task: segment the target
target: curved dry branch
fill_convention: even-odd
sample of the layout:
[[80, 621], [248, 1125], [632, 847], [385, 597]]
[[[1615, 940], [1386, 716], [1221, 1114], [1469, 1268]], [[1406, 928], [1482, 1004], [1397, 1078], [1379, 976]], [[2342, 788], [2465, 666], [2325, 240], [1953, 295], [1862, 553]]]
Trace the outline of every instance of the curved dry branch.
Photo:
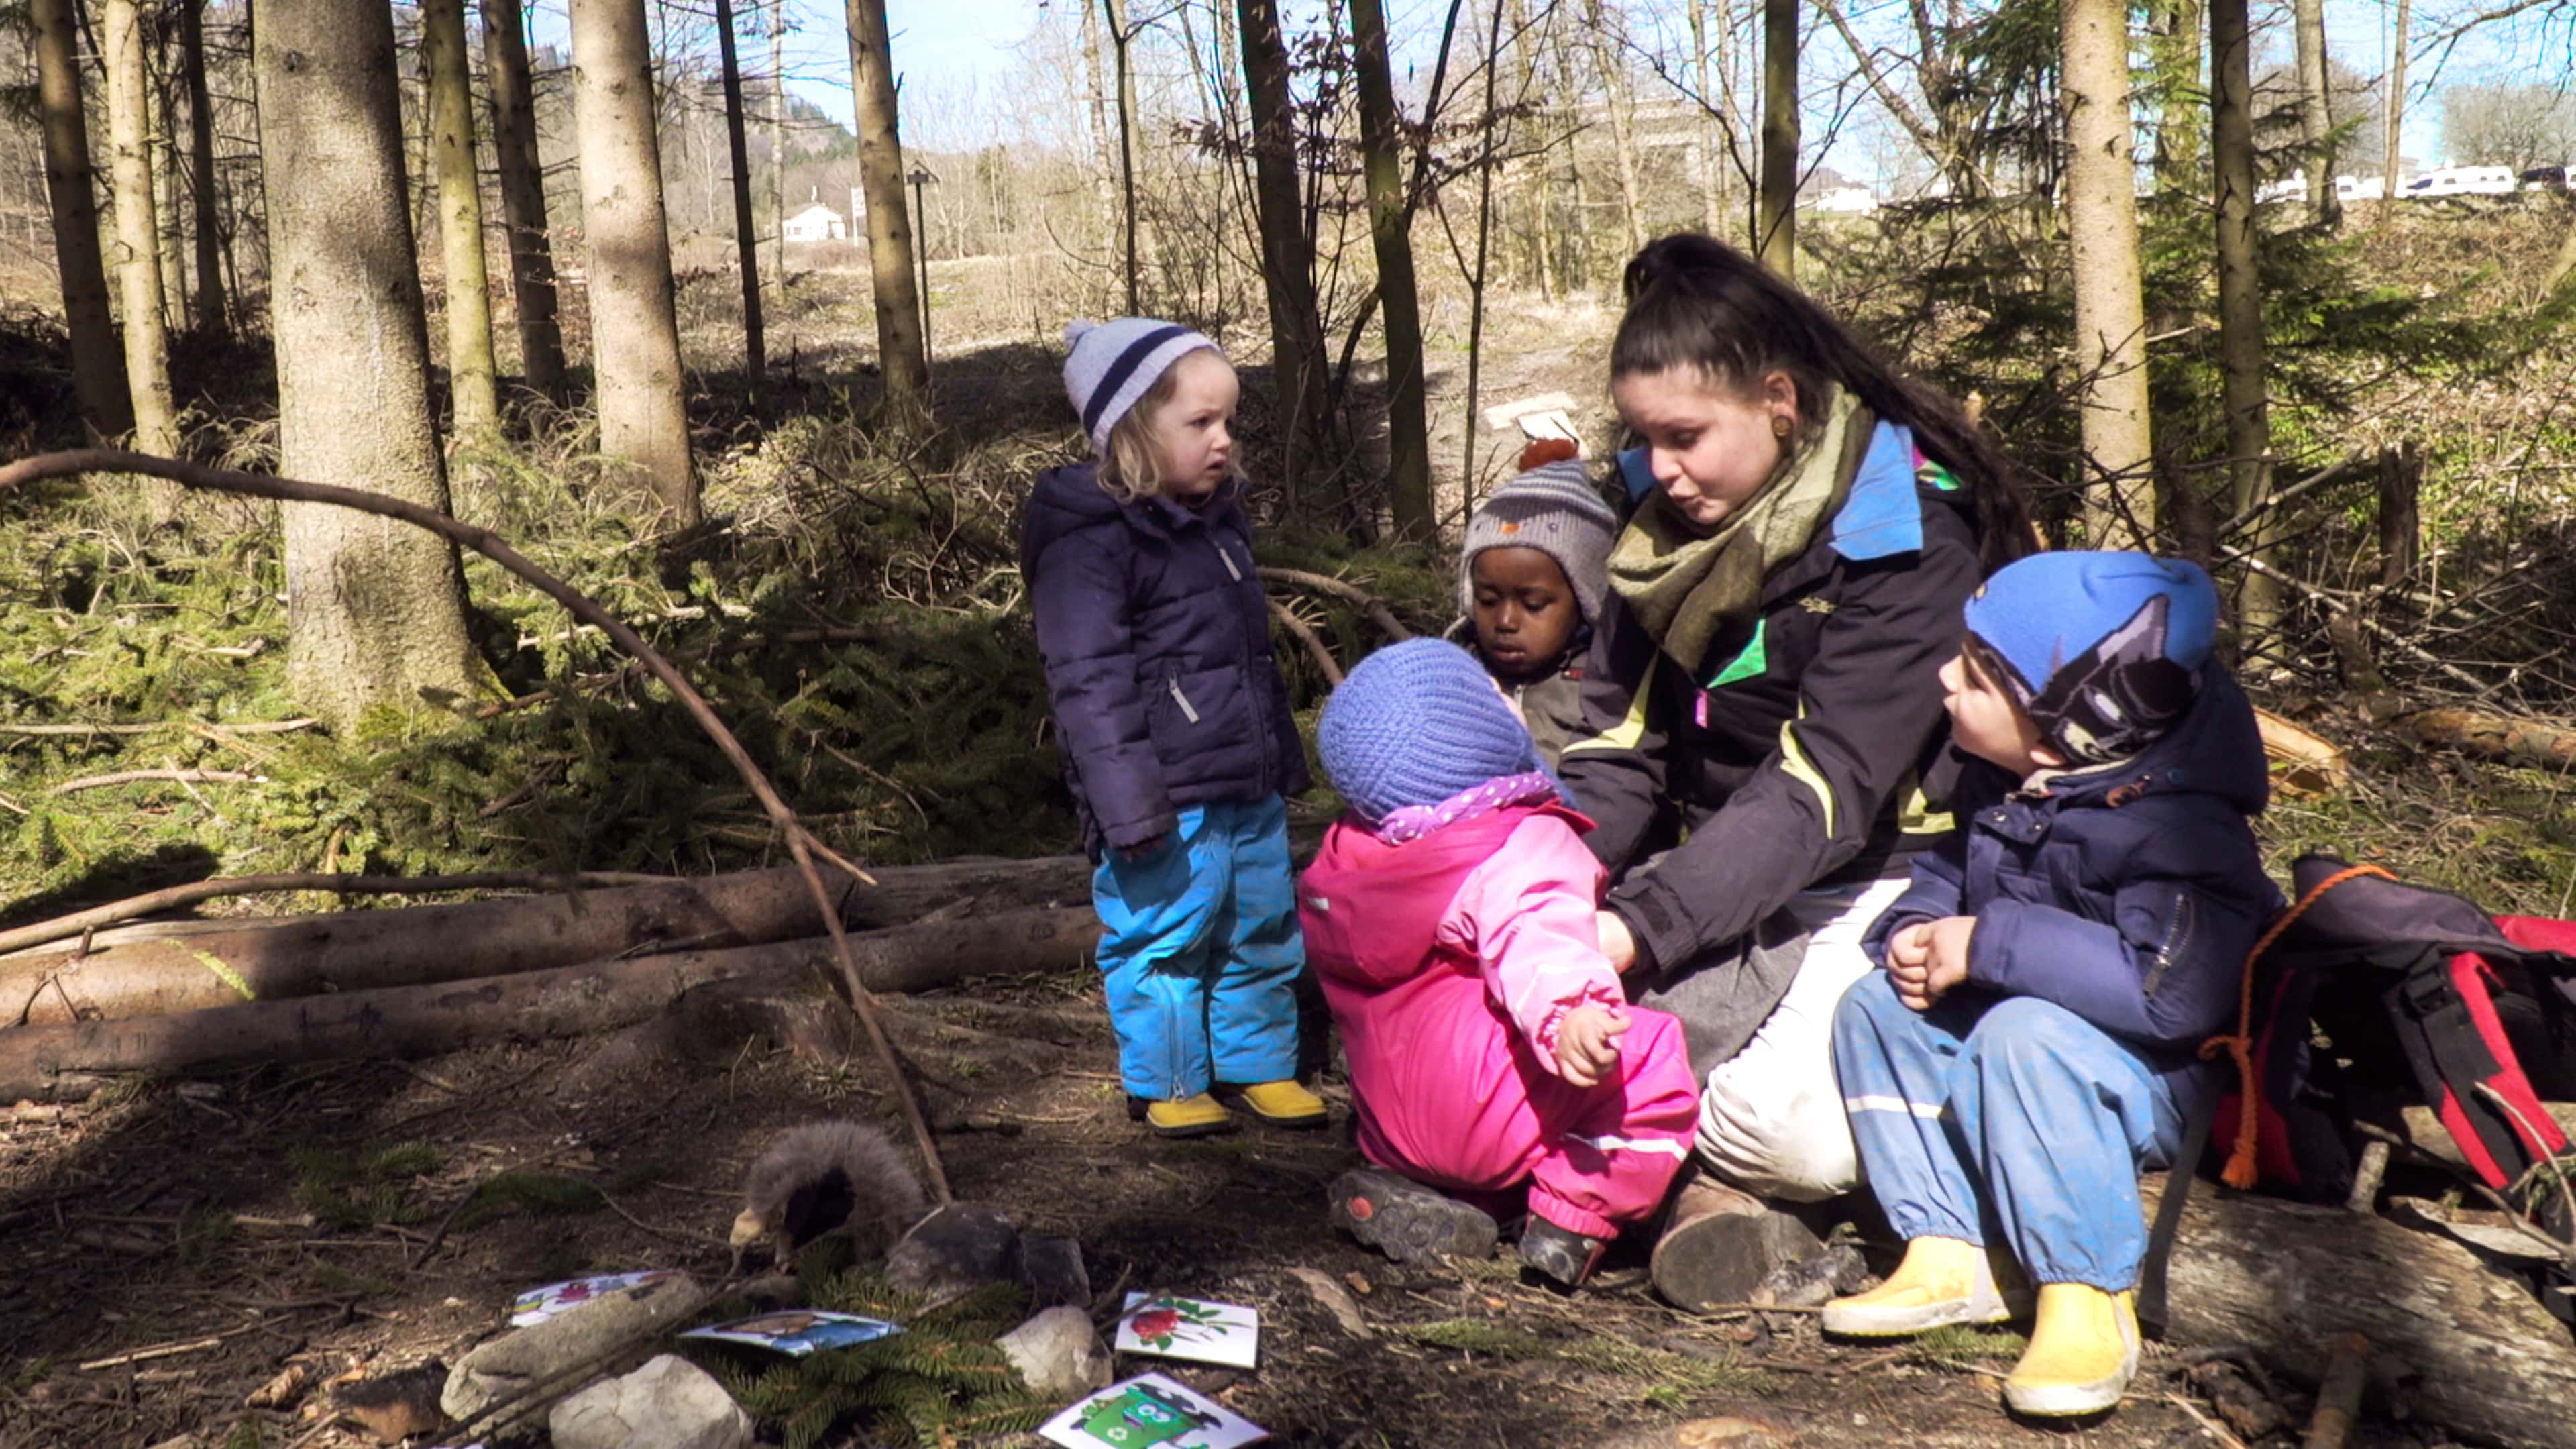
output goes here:
[[918, 1098], [880, 1022], [874, 998], [862, 980], [845, 931], [815, 864], [816, 842], [735, 737], [690, 682], [634, 630], [595, 601], [520, 554], [496, 534], [411, 502], [360, 490], [216, 468], [179, 460], [106, 449], [79, 449], [35, 456], [0, 466], [0, 492], [40, 480], [94, 473], [136, 474], [170, 480], [191, 488], [287, 502], [326, 504], [401, 520], [483, 555], [564, 606], [578, 620], [597, 627], [673, 693], [691, 719], [729, 761], [780, 834], [823, 916], [853, 1009], [891, 1080], [922, 1158], [935, 1200], [945, 1203], [952, 1197], [940, 1155]]
[[1272, 566], [1258, 566], [1255, 574], [1262, 579], [1332, 596], [1362, 609], [1391, 640], [1400, 642], [1414, 637], [1412, 631], [1399, 621], [1388, 606], [1374, 594], [1344, 579], [1303, 570]]

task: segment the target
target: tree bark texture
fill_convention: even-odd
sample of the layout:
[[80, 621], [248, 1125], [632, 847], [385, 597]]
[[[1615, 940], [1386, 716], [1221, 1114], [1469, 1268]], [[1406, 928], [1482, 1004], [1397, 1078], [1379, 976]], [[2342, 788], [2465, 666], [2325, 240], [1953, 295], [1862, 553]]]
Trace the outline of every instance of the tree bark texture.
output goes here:
[[698, 489], [691, 461], [656, 128], [656, 101], [651, 72], [652, 53], [643, 0], [575, 0], [570, 7], [575, 121], [589, 264], [593, 367], [602, 453], [621, 463], [638, 489], [676, 526], [695, 524], [700, 516]]
[[1419, 542], [1430, 543], [1436, 531], [1432, 500], [1419, 307], [1409, 231], [1411, 210], [1406, 201], [1400, 131], [1392, 87], [1383, 0], [1352, 0], [1350, 11], [1361, 122], [1363, 161], [1387, 358], [1386, 371], [1390, 507], [1397, 532]]
[[1122, 237], [1121, 258], [1126, 314], [1141, 314], [1138, 214], [1134, 151], [1137, 120], [1130, 55], [1130, 35], [1115, 0], [1100, 0], [1105, 34], [1108, 40], [1115, 88], [1117, 127], [1116, 166], [1119, 191], [1118, 218]]
[[2068, 144], [2065, 190], [2076, 321], [2075, 364], [2084, 385], [2079, 395], [2085, 476], [2087, 547], [2140, 547], [2155, 525], [2140, 251], [2134, 205], [2126, 7], [2118, 0], [2066, 0], [2061, 9], [2063, 60], [2062, 96]]
[[2398, 448], [2383, 448], [2378, 455], [2376, 521], [2381, 560], [2382, 585], [2395, 588], [2416, 566], [2420, 549], [2420, 490], [2423, 463], [2415, 442], [2409, 439]]
[[1797, 0], [1764, 0], [1764, 77], [1758, 234], [1759, 254], [1764, 264], [1784, 279], [1794, 280], [1800, 123], [1798, 91], [1799, 7]]
[[2205, 156], [2200, 99], [2205, 32], [2202, 0], [2159, 0], [2155, 12], [2158, 22], [2149, 52], [2160, 97], [2153, 171], [2158, 191], [2171, 195], [2200, 195], [2199, 175]]
[[464, 19], [465, 0], [424, 0], [421, 7], [432, 165], [436, 181], [445, 291], [454, 437], [461, 440], [488, 438], [499, 426], [494, 345]]
[[174, 78], [169, 72], [166, 37], [158, 20], [147, 31], [146, 117], [155, 195], [155, 231], [163, 289], [163, 323], [165, 334], [186, 329], [190, 308], [190, 292], [181, 215], [186, 206], [181, 182], [182, 158], [176, 139], [176, 123], [173, 118]]
[[[2377, 1399], [2401, 1398], [2413, 1418], [2535, 1449], [2576, 1449], [2576, 1347], [2522, 1282], [2493, 1271], [2456, 1243], [2367, 1215], [2196, 1185], [2170, 1263], [2171, 1337], [2193, 1345], [2245, 1344], [2273, 1368], [2312, 1385], [2323, 1377], [2336, 1338], [2357, 1331], [2374, 1345], [2371, 1376]], [[2164, 1181], [2158, 1174], [2142, 1183], [2145, 1211], [2152, 1218]]]
[[[1724, 169], [1731, 158], [1731, 129], [1718, 91], [1713, 88], [1711, 52], [1717, 42], [1710, 25], [1711, 0], [1688, 0], [1687, 17], [1699, 105], [1710, 115], [1708, 133], [1698, 142], [1702, 160], [1699, 179], [1702, 187], [1704, 209], [1703, 228], [1712, 238], [1725, 235]], [[1725, 17], [1721, 12], [1716, 19], [1722, 26]]]
[[746, 372], [752, 379], [759, 380], [765, 372], [766, 346], [757, 257], [758, 248], [745, 129], [746, 118], [731, 0], [715, 0], [729, 155], [732, 168], [732, 191], [744, 319]]
[[1621, 221], [1627, 254], [1632, 256], [1645, 244], [1643, 210], [1638, 164], [1633, 97], [1618, 39], [1613, 36], [1600, 0], [1591, 0], [1586, 20], [1596, 68], [1602, 83], [1622, 202]]
[[112, 315], [101, 251], [94, 182], [82, 96], [75, 0], [30, 0], [46, 180], [57, 265], [71, 345], [76, 394], [87, 426], [102, 438], [121, 436], [134, 427], [119, 336]]
[[[2240, 515], [2259, 504], [2269, 492], [2271, 475], [2264, 327], [2259, 274], [2248, 0], [2210, 0], [2214, 153], [2217, 194], [2215, 212], [2219, 307], [2219, 346], [2233, 514]], [[2239, 625], [2247, 641], [2275, 629], [2280, 611], [2279, 587], [2259, 569], [2247, 573], [2237, 600]], [[2252, 557], [2263, 564], [2273, 562], [2262, 542], [2271, 519], [2254, 523]]]
[[176, 411], [168, 372], [165, 303], [150, 154], [149, 79], [139, 0], [104, 0], [100, 39], [106, 71], [115, 199], [115, 260], [119, 281], [126, 374], [134, 421], [135, 450], [169, 457], [177, 451]]
[[516, 320], [525, 385], [553, 402], [563, 402], [568, 393], [541, 166], [534, 124], [533, 95], [520, 0], [480, 0], [496, 166], [510, 253]]
[[222, 237], [213, 146], [215, 123], [207, 78], [202, 16], [208, 0], [183, 0], [179, 8], [183, 67], [190, 117], [190, 190], [192, 195], [196, 289], [193, 300], [195, 326], [208, 337], [227, 335], [229, 323], [222, 263]]
[[2323, 13], [2323, 0], [2292, 0], [2302, 131], [2305, 144], [2303, 168], [2306, 179], [2306, 201], [2313, 220], [2330, 225], [2339, 217], [2340, 207], [2334, 185], [2335, 162], [2327, 42]]
[[1313, 245], [1305, 226], [1296, 120], [1291, 101], [1291, 72], [1276, 0], [1239, 0], [1240, 29], [1254, 153], [1256, 205], [1273, 348], [1273, 367], [1283, 421], [1283, 476], [1292, 481], [1302, 476], [1301, 467], [1319, 461], [1325, 427], [1326, 355], [1313, 275]]
[[[226, 1064], [413, 1057], [506, 1041], [526, 1041], [599, 1032], [649, 1019], [701, 986], [740, 980], [788, 990], [835, 975], [835, 956], [828, 940], [813, 938], [723, 950], [682, 952], [479, 979], [239, 1004], [165, 1015], [0, 1030], [0, 1097], [41, 1098], [102, 1072], [167, 1072]], [[1101, 927], [1088, 905], [994, 914], [970, 921], [924, 923], [850, 938], [861, 982], [872, 992], [917, 990], [974, 975], [1024, 974], [1080, 966], [1089, 956]]]
[[913, 270], [914, 235], [909, 213], [885, 0], [848, 0], [846, 9], [859, 134], [862, 186], [868, 213], [868, 238], [881, 371], [889, 399], [915, 408], [927, 404], [928, 368], [920, 321], [920, 300]]
[[[273, 268], [272, 316], [281, 409], [280, 469], [446, 511], [450, 500], [428, 392], [425, 326], [405, 181], [390, 10], [318, 0], [263, 0], [255, 44], [262, 158]], [[308, 712], [345, 731], [372, 709], [413, 712], [472, 692], [485, 671], [466, 636], [461, 568], [455, 546], [396, 521], [328, 507], [290, 504], [283, 508], [291, 690]]]
[[[2398, 0], [2389, 47], [2390, 71], [2385, 100], [2384, 169], [2383, 202], [2393, 202], [2402, 191], [2402, 126], [2406, 102], [2406, 75], [2407, 55], [2411, 32], [2411, 0]], [[2385, 223], [2394, 208], [2384, 204], [2374, 216], [2374, 223]]]

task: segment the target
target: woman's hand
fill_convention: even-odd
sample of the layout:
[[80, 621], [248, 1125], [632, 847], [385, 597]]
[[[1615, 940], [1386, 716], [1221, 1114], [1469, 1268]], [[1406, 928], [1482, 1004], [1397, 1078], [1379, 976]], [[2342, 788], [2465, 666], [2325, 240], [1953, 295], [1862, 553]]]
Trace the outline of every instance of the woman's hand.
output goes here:
[[1587, 1002], [1568, 1011], [1558, 1024], [1555, 1056], [1560, 1075], [1571, 1084], [1585, 1089], [1596, 1085], [1617, 1066], [1621, 1055], [1616, 1039], [1632, 1028], [1634, 1021], [1624, 1016], [1614, 1016], [1607, 1007]]
[[1623, 975], [1635, 968], [1637, 957], [1637, 949], [1633, 935], [1624, 920], [1614, 912], [1604, 910], [1597, 912], [1597, 931], [1600, 950], [1615, 972]]
[[1970, 941], [1976, 924], [1973, 917], [1955, 916], [1927, 922], [1919, 922], [1900, 929], [1889, 938], [1888, 971], [1900, 1000], [1917, 1011], [1926, 1011], [1967, 978]]

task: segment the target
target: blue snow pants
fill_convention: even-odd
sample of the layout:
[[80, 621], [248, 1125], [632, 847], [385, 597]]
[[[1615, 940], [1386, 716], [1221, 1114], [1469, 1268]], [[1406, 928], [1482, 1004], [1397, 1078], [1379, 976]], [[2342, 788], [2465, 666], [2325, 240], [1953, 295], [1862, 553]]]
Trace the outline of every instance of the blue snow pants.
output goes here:
[[1245, 1085], [1291, 1078], [1297, 1068], [1298, 1036], [1294, 980], [1305, 965], [1283, 798], [1272, 795], [1256, 801], [1214, 802], [1181, 808], [1178, 829], [1145, 859], [1129, 861], [1107, 851], [1094, 872], [1094, 901], [1106, 931], [1098, 951], [1108, 1010], [1119, 1041], [1122, 1081], [1128, 1095], [1149, 1101], [1182, 1099], [1204, 1092], [1215, 1082]]
[[2115, 1038], [2063, 1007], [2031, 996], [1998, 997], [1962, 987], [1920, 1014], [1902, 1003], [1883, 969], [1861, 979], [1844, 995], [1834, 1022], [1833, 1057], [1864, 1176], [1900, 1237], [1943, 1236], [1985, 1245], [1997, 1231], [2035, 1283], [2076, 1282], [2113, 1292], [2135, 1288], [2147, 1241], [2137, 1180], [2140, 1168], [2169, 1166], [2198, 1095], [2218, 1088], [2217, 1068], [2182, 1053], [2153, 1053]]

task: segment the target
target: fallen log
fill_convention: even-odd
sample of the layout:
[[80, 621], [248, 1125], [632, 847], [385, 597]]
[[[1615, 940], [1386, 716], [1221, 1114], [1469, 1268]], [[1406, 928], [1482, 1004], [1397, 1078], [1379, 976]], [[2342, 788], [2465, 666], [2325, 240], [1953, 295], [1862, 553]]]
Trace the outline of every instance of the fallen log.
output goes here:
[[[2375, 1399], [2402, 1404], [2411, 1417], [2532, 1449], [2576, 1449], [2576, 1344], [2521, 1281], [2491, 1269], [2458, 1244], [2374, 1217], [2257, 1195], [2228, 1193], [2203, 1184], [2192, 1192], [2169, 1267], [2172, 1338], [2189, 1344], [2245, 1344], [2268, 1366], [2311, 1385], [2325, 1379], [2337, 1340], [2357, 1332], [2372, 1344], [2370, 1378]], [[2155, 1174], [2141, 1185], [2151, 1218], [2164, 1180]]]
[[[27, 1026], [193, 1010], [235, 1003], [496, 976], [676, 948], [752, 945], [819, 934], [824, 924], [797, 872], [781, 868], [570, 893], [297, 917], [282, 923], [239, 921], [177, 935], [155, 932], [83, 952], [75, 946], [0, 958], [0, 1022]], [[876, 887], [840, 877], [831, 882], [846, 922], [861, 928], [884, 928], [936, 913], [995, 910], [1086, 898], [1090, 867], [1078, 856], [1022, 861], [970, 861], [880, 870]]]
[[2508, 764], [2560, 770], [2576, 767], [2576, 728], [2535, 720], [2492, 715], [2469, 710], [2445, 708], [2420, 711], [2409, 718], [2408, 725], [2418, 741], [2449, 746], [2479, 757]]
[[[173, 1014], [31, 1026], [0, 1034], [0, 1101], [82, 1094], [104, 1073], [190, 1071], [235, 1064], [414, 1057], [484, 1045], [600, 1032], [648, 1019], [700, 986], [742, 980], [781, 990], [819, 981], [838, 987], [832, 943], [817, 936], [721, 950], [689, 951], [465, 981], [355, 991], [298, 999], [250, 1002]], [[1081, 965], [1100, 931], [1095, 913], [1084, 906], [995, 912], [964, 920], [917, 924], [847, 937], [864, 986], [874, 991], [914, 991], [976, 975], [1026, 974]]]

